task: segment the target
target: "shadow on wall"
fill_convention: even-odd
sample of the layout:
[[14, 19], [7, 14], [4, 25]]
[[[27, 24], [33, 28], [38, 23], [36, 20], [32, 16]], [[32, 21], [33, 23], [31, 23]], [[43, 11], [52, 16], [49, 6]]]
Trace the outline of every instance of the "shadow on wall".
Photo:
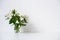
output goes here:
[[23, 33], [37, 33], [38, 31], [37, 30], [32, 23], [28, 23], [26, 26], [22, 27], [21, 27], [20, 31]]

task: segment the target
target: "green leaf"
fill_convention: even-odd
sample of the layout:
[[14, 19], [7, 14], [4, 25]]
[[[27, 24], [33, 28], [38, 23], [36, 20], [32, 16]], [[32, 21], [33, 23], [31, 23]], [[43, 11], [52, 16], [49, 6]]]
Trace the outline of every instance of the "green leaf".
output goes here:
[[27, 21], [24, 17], [24, 22], [27, 23]]
[[12, 9], [12, 14], [15, 14], [16, 13], [15, 8], [13, 11]]

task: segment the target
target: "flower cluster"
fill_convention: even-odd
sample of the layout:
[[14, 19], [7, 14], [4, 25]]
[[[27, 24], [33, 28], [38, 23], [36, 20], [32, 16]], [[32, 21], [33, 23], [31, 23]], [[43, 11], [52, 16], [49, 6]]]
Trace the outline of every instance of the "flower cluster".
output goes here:
[[27, 17], [28, 19], [27, 15], [21, 15], [14, 9], [10, 12], [12, 13], [10, 13], [5, 16], [7, 20], [8, 19], [9, 20], [9, 24], [13, 24], [14, 26], [14, 30], [17, 32], [15, 33], [19, 32], [19, 30], [22, 26], [26, 26], [27, 22]]

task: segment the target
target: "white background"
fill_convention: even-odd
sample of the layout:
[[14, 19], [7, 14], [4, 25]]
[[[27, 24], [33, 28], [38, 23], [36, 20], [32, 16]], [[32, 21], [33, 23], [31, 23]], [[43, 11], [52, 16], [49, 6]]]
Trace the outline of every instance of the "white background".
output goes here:
[[[60, 40], [60, 0], [0, 0], [0, 40]], [[5, 14], [9, 13], [11, 9], [15, 9], [22, 14], [25, 14], [29, 16], [29, 22], [26, 27], [28, 30], [28, 32], [25, 28], [26, 31], [22, 33], [16, 33], [18, 34], [14, 33], [13, 27], [10, 25], [8, 23], [5, 19]]]

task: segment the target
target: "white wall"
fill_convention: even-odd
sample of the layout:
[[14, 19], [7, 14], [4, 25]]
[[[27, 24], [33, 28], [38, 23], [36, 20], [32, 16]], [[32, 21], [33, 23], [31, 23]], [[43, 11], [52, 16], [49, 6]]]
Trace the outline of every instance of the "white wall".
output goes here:
[[[60, 0], [0, 0], [0, 40], [60, 40]], [[28, 32], [26, 33], [21, 33], [15, 34], [12, 26], [8, 24], [7, 20], [6, 22], [4, 15], [5, 17], [5, 13], [6, 15], [11, 9], [15, 9], [22, 14], [25, 14], [29, 16], [29, 22], [27, 26], [25, 27], [28, 28], [29, 34]]]

